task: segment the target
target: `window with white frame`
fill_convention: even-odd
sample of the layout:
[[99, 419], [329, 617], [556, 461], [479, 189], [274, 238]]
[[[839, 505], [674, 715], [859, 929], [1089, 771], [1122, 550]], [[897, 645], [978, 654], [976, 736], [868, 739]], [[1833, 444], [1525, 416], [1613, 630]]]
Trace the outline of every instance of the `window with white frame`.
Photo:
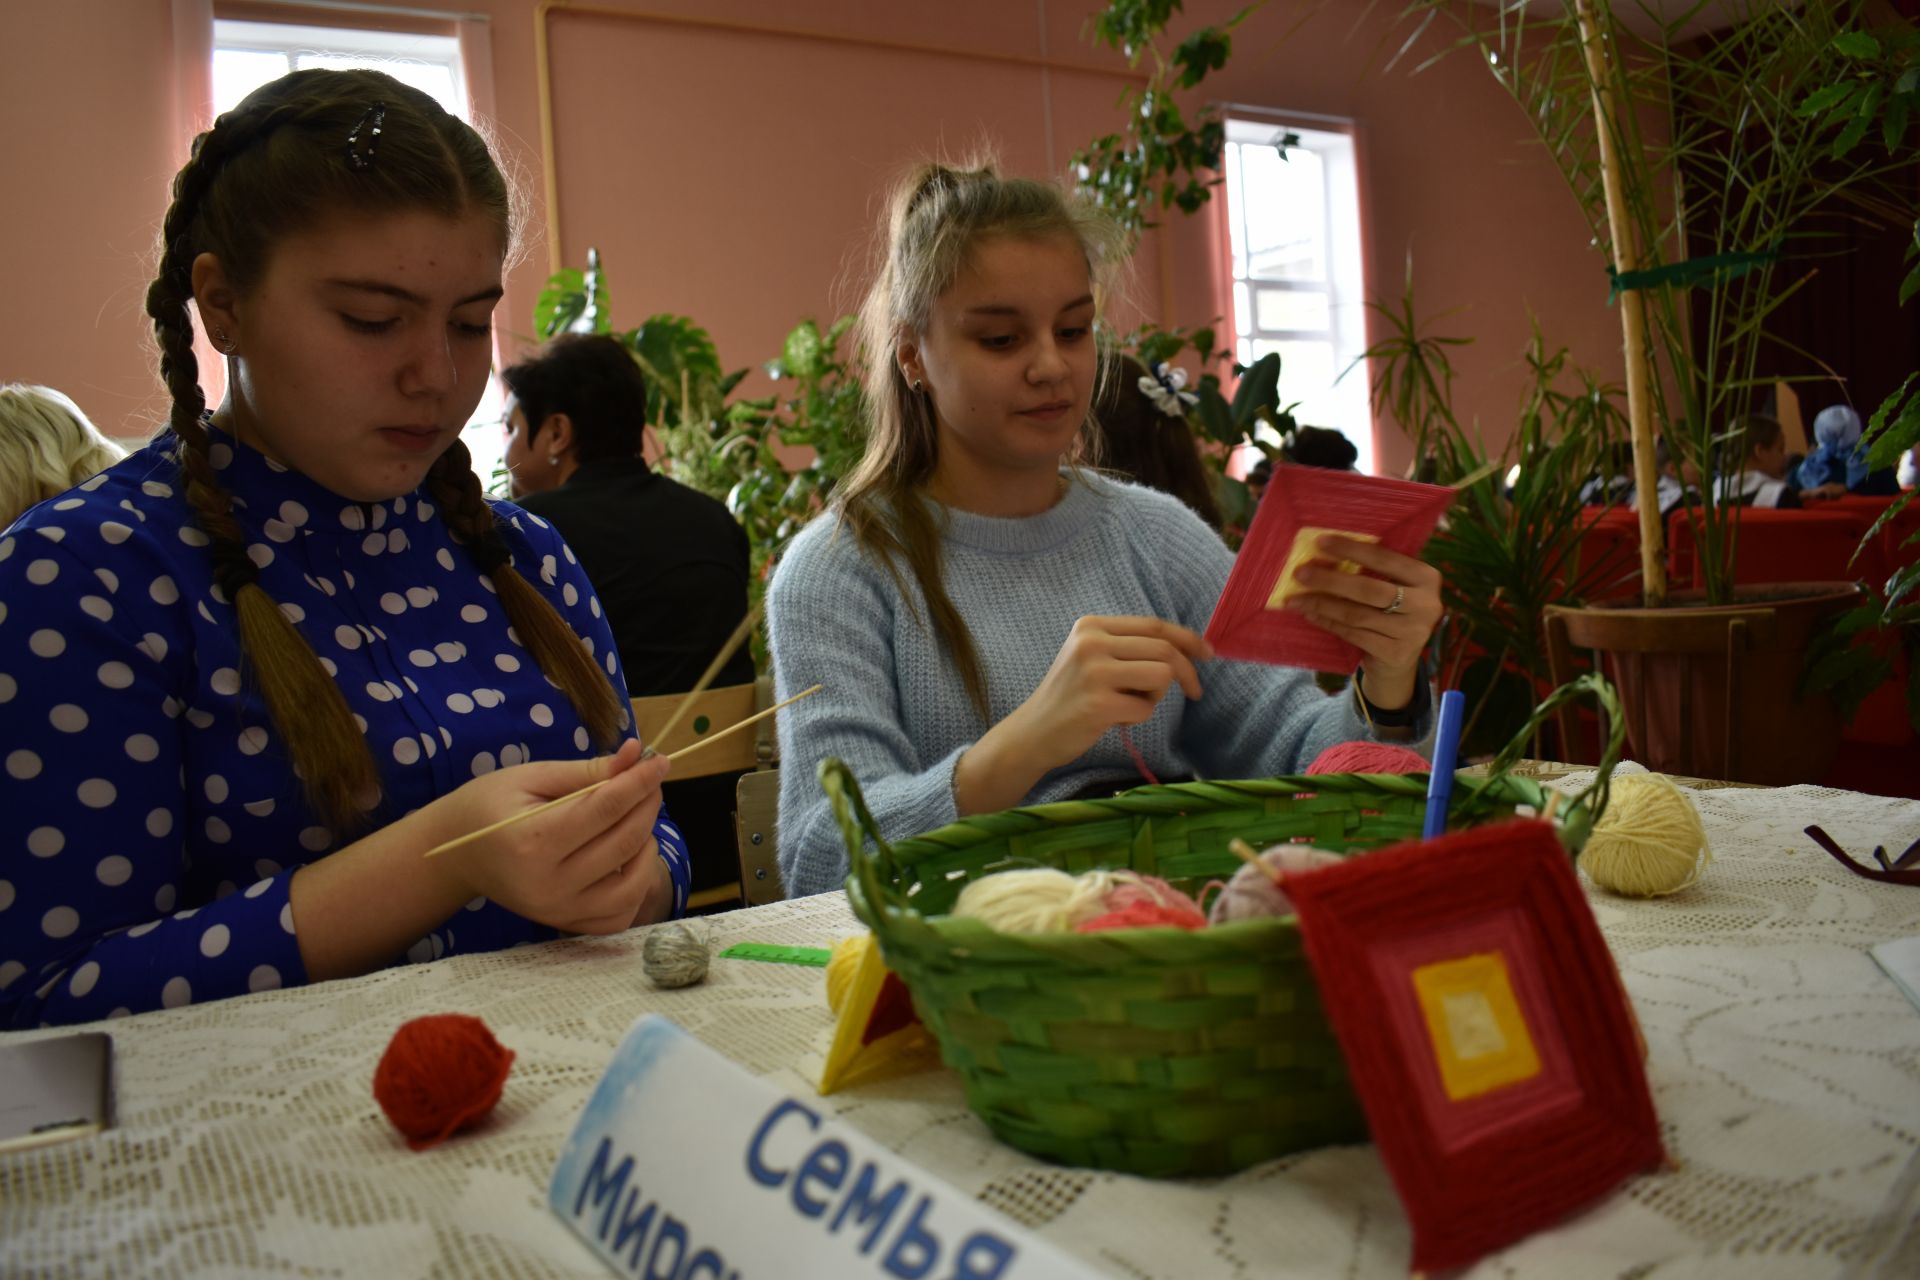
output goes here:
[[[215, 114], [229, 110], [258, 87], [295, 70], [364, 68], [381, 71], [432, 96], [448, 112], [466, 120], [472, 119], [458, 40], [453, 35], [400, 33], [340, 27], [216, 19], [212, 68]], [[485, 481], [503, 464], [504, 440], [500, 426], [504, 398], [497, 379], [492, 379], [462, 438], [472, 455], [474, 468]]]
[[457, 37], [449, 35], [397, 33], [350, 28], [216, 19], [213, 61], [214, 104], [216, 113], [227, 111], [258, 86], [295, 70], [365, 68], [379, 70], [434, 97], [449, 113], [470, 118]]
[[1281, 356], [1280, 402], [1297, 404], [1293, 411], [1299, 424], [1336, 428], [1345, 434], [1358, 451], [1358, 469], [1371, 471], [1373, 444], [1364, 365], [1347, 372], [1366, 348], [1357, 169], [1352, 134], [1331, 128], [1303, 127], [1283, 119], [1229, 118], [1224, 163], [1232, 258], [1235, 355], [1245, 365], [1275, 351]]

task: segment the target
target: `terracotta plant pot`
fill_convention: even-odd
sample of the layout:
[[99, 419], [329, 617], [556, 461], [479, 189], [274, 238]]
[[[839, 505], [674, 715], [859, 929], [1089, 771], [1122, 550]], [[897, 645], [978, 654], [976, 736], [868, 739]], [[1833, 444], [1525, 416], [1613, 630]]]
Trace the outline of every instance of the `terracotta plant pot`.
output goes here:
[[[1787, 583], [1737, 588], [1731, 605], [1707, 605], [1702, 591], [1672, 592], [1665, 607], [1645, 609], [1637, 596], [1580, 608], [1548, 607], [1546, 617], [1551, 676], [1557, 685], [1576, 674], [1572, 650], [1585, 647], [1601, 655], [1606, 673], [1617, 684], [1628, 725], [1629, 757], [1661, 773], [1777, 785], [1819, 782], [1835, 756], [1843, 725], [1827, 695], [1797, 696], [1805, 655], [1815, 631], [1824, 620], [1859, 603], [1861, 590], [1853, 583]], [[1571, 717], [1562, 715], [1562, 743], [1578, 743]]]

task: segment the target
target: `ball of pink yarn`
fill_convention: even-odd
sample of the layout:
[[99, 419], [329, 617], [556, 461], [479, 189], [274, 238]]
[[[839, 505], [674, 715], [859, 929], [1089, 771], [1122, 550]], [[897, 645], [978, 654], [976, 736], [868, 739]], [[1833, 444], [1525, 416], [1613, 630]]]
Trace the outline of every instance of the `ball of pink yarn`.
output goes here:
[[1204, 927], [1208, 920], [1190, 902], [1186, 904], [1157, 902], [1143, 895], [1122, 907], [1076, 925], [1075, 932], [1086, 933], [1128, 928], [1173, 927], [1190, 930]]
[[1110, 890], [1103, 904], [1106, 912], [1123, 910], [1142, 902], [1189, 912], [1195, 915], [1201, 914], [1197, 902], [1162, 878], [1141, 874], [1137, 874]]
[[1194, 900], [1161, 878], [1142, 874], [1132, 874], [1108, 893], [1102, 905], [1102, 914], [1075, 925], [1075, 932], [1092, 932], [1123, 928], [1172, 926], [1187, 929], [1197, 929], [1207, 925], [1206, 915]]
[[1349, 742], [1334, 745], [1321, 753], [1305, 771], [1310, 775], [1345, 773], [1380, 773], [1401, 774], [1427, 772], [1431, 769], [1431, 763], [1415, 751], [1391, 744], [1374, 742]]

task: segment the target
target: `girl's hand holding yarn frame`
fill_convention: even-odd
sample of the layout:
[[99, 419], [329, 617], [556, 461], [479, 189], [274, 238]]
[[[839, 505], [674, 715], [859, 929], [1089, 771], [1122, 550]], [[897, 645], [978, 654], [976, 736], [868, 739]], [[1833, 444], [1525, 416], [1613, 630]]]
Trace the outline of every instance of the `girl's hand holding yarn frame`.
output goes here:
[[[1438, 570], [1416, 558], [1372, 542], [1329, 533], [1318, 538], [1318, 558], [1298, 568], [1293, 575], [1301, 589], [1286, 604], [1319, 627], [1360, 649], [1370, 697], [1380, 707], [1395, 709], [1412, 702], [1427, 642], [1444, 611], [1441, 595], [1442, 578]], [[1335, 566], [1352, 561], [1367, 573], [1347, 572]]]

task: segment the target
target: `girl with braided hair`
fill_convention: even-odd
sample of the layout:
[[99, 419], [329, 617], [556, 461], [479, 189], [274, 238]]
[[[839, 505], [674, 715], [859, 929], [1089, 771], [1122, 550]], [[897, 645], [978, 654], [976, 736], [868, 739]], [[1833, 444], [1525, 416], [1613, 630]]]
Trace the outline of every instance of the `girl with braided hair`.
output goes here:
[[884, 835], [899, 839], [976, 813], [1114, 790], [1148, 774], [1230, 776], [1299, 772], [1327, 745], [1372, 736], [1424, 741], [1433, 723], [1420, 657], [1441, 609], [1438, 572], [1417, 560], [1371, 544], [1333, 536], [1320, 549], [1379, 576], [1309, 567], [1290, 606], [1364, 651], [1354, 699], [1324, 697], [1307, 672], [1217, 659], [1201, 634], [1232, 566], [1232, 552], [1174, 496], [1101, 476], [1079, 462], [1096, 455], [1094, 405], [1100, 362], [1093, 331], [1103, 296], [1125, 258], [1117, 229], [1095, 209], [1049, 184], [932, 164], [909, 175], [891, 204], [884, 256], [861, 317], [870, 436], [862, 463], [835, 489], [832, 509], [796, 535], [769, 586], [766, 615], [779, 695], [825, 680], [829, 691], [780, 714], [781, 772], [779, 856], [786, 891], [795, 896], [838, 888], [848, 874], [845, 846], [810, 766], [829, 755], [853, 768]]
[[[425, 95], [376, 72], [300, 71], [259, 89], [196, 140], [163, 225], [160, 267], [146, 299], [173, 405], [168, 426], [146, 448], [22, 517], [0, 543], [0, 1026], [74, 1022], [212, 999], [573, 933], [610, 933], [684, 909], [687, 853], [659, 803], [665, 760], [640, 758], [614, 646], [591, 586], [559, 536], [534, 516], [484, 498], [458, 434], [483, 390], [511, 225], [508, 190], [482, 139]], [[227, 363], [229, 393], [210, 415], [198, 390], [190, 303]], [[608, 777], [595, 794], [431, 860], [428, 848]]]

